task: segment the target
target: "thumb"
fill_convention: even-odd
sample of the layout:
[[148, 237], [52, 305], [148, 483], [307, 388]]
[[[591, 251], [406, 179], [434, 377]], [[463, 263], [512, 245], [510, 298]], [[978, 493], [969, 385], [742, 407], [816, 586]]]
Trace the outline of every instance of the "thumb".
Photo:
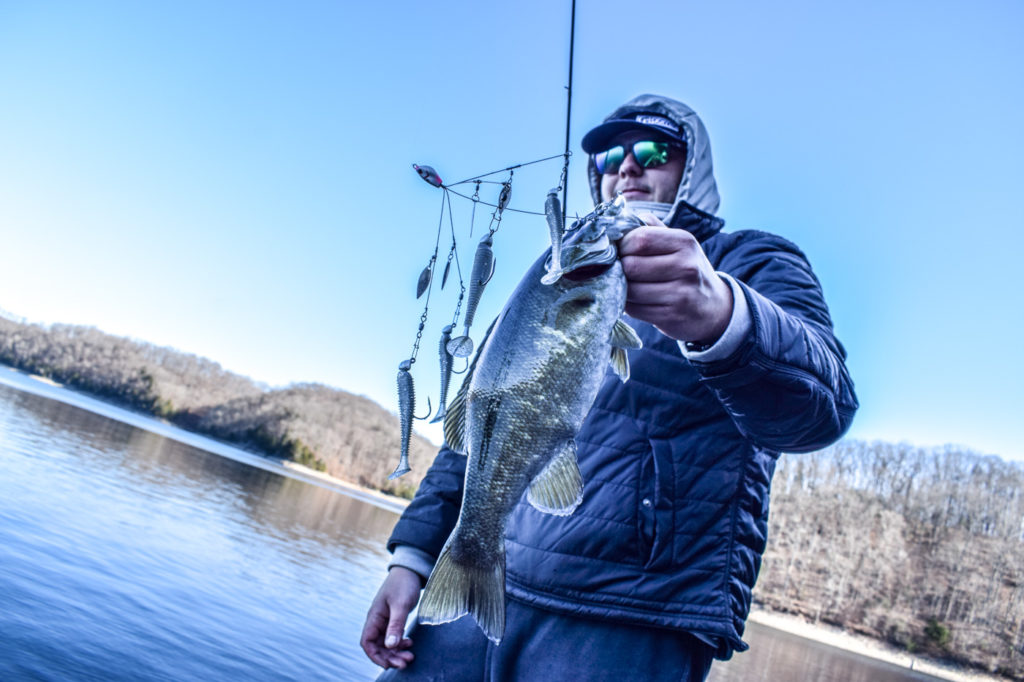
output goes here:
[[388, 624], [386, 629], [385, 646], [388, 648], [393, 648], [397, 646], [402, 639], [409, 610], [406, 606], [392, 603], [390, 611]]

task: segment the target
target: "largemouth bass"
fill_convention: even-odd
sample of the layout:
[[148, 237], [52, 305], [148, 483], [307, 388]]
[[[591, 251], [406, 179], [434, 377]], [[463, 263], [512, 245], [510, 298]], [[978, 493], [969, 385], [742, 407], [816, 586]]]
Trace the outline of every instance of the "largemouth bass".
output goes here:
[[[463, 503], [458, 521], [445, 545], [429, 579], [419, 606], [419, 621], [430, 624], [449, 622], [470, 613], [490, 640], [500, 643], [505, 625], [505, 527], [512, 510], [525, 493], [530, 504], [544, 513], [570, 515], [582, 501], [583, 484], [576, 458], [575, 437], [596, 398], [610, 362], [624, 382], [629, 376], [626, 349], [640, 349], [640, 338], [621, 320], [626, 298], [626, 282], [610, 235], [621, 235], [625, 229], [640, 223], [619, 204], [603, 204], [566, 234], [559, 276], [542, 279], [553, 272], [543, 256], [525, 275], [489, 332], [445, 418], [445, 435], [449, 448], [468, 455]], [[546, 205], [547, 212], [560, 211], [557, 200]]]

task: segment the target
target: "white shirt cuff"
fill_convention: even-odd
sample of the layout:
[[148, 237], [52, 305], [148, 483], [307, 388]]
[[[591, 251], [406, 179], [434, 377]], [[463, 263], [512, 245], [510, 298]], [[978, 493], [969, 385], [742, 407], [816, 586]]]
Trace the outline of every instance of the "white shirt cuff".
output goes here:
[[435, 562], [434, 558], [426, 552], [414, 547], [407, 545], [397, 545], [387, 566], [388, 570], [395, 566], [400, 566], [408, 569], [418, 574], [425, 582], [429, 577]]
[[719, 272], [718, 275], [730, 286], [733, 296], [733, 310], [727, 327], [719, 339], [709, 348], [703, 351], [688, 351], [683, 341], [677, 341], [682, 353], [688, 360], [703, 362], [710, 362], [723, 359], [727, 357], [738, 348], [753, 326], [752, 318], [744, 292], [740, 286], [730, 275]]

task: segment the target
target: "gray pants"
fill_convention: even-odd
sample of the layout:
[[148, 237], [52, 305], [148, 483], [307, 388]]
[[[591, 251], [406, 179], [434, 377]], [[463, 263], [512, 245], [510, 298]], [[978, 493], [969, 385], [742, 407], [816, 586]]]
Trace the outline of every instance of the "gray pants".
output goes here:
[[488, 640], [470, 616], [442, 625], [414, 624], [408, 635], [413, 641], [414, 660], [403, 672], [393, 668], [381, 674], [377, 682], [552, 682], [586, 680], [590, 682], [702, 682], [708, 674], [713, 657], [712, 648], [685, 634], [667, 630], [589, 620], [541, 610], [510, 599], [506, 602], [506, 630], [501, 644], [497, 646]]

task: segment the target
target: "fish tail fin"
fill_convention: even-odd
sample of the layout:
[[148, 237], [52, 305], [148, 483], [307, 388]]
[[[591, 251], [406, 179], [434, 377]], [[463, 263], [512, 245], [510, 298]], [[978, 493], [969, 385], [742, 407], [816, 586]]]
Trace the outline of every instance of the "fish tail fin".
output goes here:
[[492, 564], [481, 566], [464, 566], [453, 561], [447, 545], [436, 563], [428, 581], [418, 608], [418, 619], [425, 624], [440, 624], [453, 621], [468, 613], [472, 615], [486, 636], [497, 644], [502, 639], [505, 623], [505, 580], [504, 551], [497, 555], [497, 560]]

